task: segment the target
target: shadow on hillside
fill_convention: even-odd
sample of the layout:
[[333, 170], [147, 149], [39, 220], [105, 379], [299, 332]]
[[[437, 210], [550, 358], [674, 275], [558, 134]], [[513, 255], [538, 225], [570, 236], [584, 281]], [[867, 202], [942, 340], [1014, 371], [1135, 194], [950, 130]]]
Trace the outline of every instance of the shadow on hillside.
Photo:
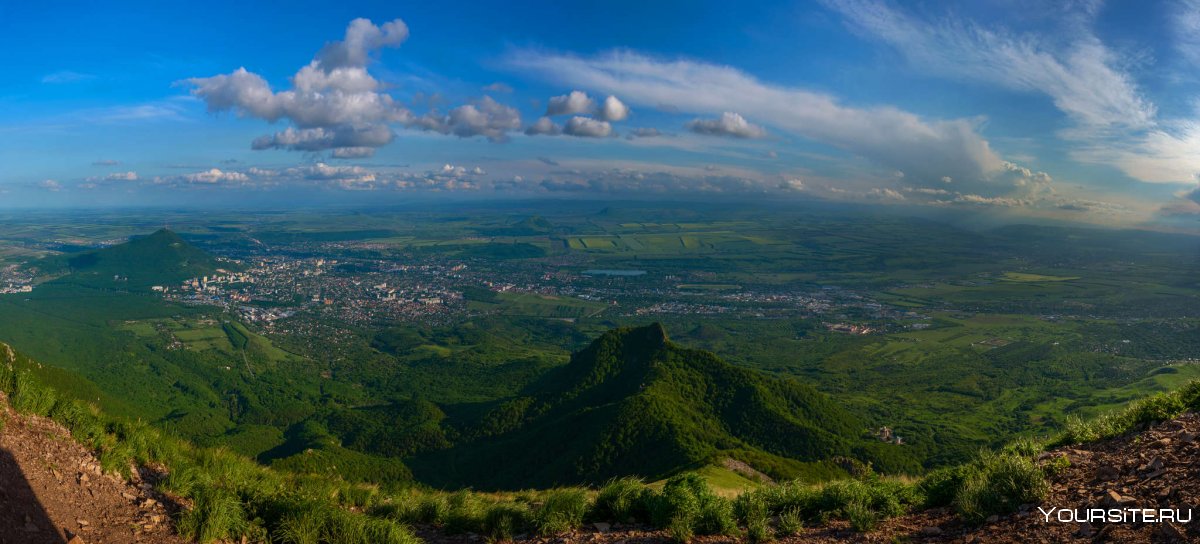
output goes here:
[[31, 487], [16, 460], [7, 449], [0, 448], [0, 544], [64, 544], [65, 542]]

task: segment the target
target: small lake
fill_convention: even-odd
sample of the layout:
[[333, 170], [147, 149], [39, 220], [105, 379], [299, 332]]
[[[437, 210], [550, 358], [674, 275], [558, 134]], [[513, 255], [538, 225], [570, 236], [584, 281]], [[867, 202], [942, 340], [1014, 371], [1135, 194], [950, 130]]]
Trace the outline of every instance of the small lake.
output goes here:
[[631, 270], [609, 269], [595, 269], [591, 270], [584, 270], [582, 274], [600, 276], [638, 276], [646, 274], [647, 272], [643, 270]]

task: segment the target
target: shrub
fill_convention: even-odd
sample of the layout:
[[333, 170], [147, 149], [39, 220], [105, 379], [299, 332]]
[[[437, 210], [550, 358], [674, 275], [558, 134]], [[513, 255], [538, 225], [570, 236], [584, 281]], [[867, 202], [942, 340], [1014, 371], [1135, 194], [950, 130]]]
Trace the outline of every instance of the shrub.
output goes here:
[[736, 533], [737, 527], [731, 502], [723, 497], [712, 495], [701, 500], [700, 505], [700, 510], [694, 524], [694, 531], [699, 534], [706, 535], [730, 535]]
[[538, 532], [543, 535], [549, 535], [565, 532], [576, 529], [581, 526], [588, 509], [588, 498], [586, 492], [581, 489], [561, 489], [548, 492], [541, 507], [537, 510], [536, 519], [536, 524]]
[[1022, 504], [1038, 502], [1047, 495], [1049, 488], [1042, 471], [1029, 457], [1007, 454], [984, 453], [963, 481], [955, 501], [959, 514], [968, 521], [977, 523], [994, 514], [1002, 514], [1014, 511]]
[[767, 542], [775, 538], [770, 526], [770, 515], [765, 498], [758, 494], [749, 492], [741, 494], [736, 500], [734, 509], [737, 513], [737, 517], [745, 523], [747, 539], [752, 543]]
[[673, 534], [679, 532], [684, 524], [688, 526], [687, 534], [732, 534], [736, 529], [733, 505], [727, 500], [714, 494], [704, 479], [695, 473], [686, 473], [670, 478], [665, 484], [661, 493], [656, 496], [646, 498], [651, 521], [655, 526], [665, 527]]
[[635, 478], [628, 477], [610, 481], [600, 490], [595, 499], [591, 517], [598, 520], [608, 520], [620, 522], [629, 522], [645, 515], [644, 509], [643, 492], [646, 488], [641, 481]]
[[774, 534], [770, 526], [769, 518], [762, 517], [752, 519], [748, 522], [746, 534], [748, 541], [753, 544], [757, 544], [767, 542], [774, 540]]
[[448, 517], [450, 508], [448, 502], [444, 496], [439, 494], [430, 494], [421, 498], [414, 513], [416, 522], [438, 525], [443, 525]]
[[1145, 424], [1155, 423], [1175, 418], [1187, 410], [1179, 394], [1169, 394], [1159, 393], [1135, 403], [1131, 409], [1132, 413], [1131, 418], [1134, 423]]
[[846, 517], [854, 531], [862, 533], [873, 530], [879, 519], [877, 513], [871, 510], [866, 504], [855, 502], [846, 506], [844, 510]]
[[1027, 456], [1033, 456], [1045, 450], [1045, 443], [1037, 439], [1030, 437], [1020, 437], [1005, 445], [1000, 452], [1011, 454]]
[[242, 503], [237, 497], [219, 488], [202, 487], [192, 496], [193, 507], [182, 514], [177, 524], [177, 529], [182, 536], [193, 539], [205, 544], [218, 540], [232, 540], [242, 535], [248, 527]]
[[699, 475], [692, 473], [686, 473], [669, 478], [660, 493], [650, 501], [650, 515], [652, 524], [659, 527], [666, 527], [674, 522], [678, 518], [685, 518], [690, 523], [700, 513], [700, 502], [713, 495], [706, 482]]
[[1190, 410], [1200, 410], [1200, 380], [1193, 380], [1175, 392], [1179, 397], [1181, 402]]
[[777, 532], [783, 536], [796, 536], [803, 530], [803, 518], [799, 509], [793, 508], [780, 512]]
[[694, 533], [692, 525], [692, 520], [686, 516], [681, 514], [671, 519], [668, 523], [666, 528], [672, 541], [681, 544], [689, 542], [694, 537]]
[[967, 466], [962, 465], [940, 468], [930, 472], [917, 484], [924, 497], [924, 506], [931, 508], [948, 506], [952, 504], [968, 472]]
[[484, 512], [478, 497], [466, 490], [460, 490], [450, 495], [447, 501], [448, 508], [443, 529], [450, 534], [459, 534], [482, 531]]
[[527, 507], [514, 503], [498, 503], [490, 506], [485, 513], [483, 521], [483, 534], [493, 541], [507, 541], [512, 539], [515, 535], [525, 531], [530, 524], [531, 516]]

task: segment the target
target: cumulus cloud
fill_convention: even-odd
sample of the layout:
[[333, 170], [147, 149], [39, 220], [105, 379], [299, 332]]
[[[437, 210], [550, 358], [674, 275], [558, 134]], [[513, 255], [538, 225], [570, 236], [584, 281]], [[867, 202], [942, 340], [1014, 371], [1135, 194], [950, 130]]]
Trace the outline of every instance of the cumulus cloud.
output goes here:
[[103, 177], [104, 180], [109, 181], [137, 181], [139, 178], [137, 173], [133, 171], [123, 172], [111, 173]]
[[361, 149], [371, 149], [385, 145], [394, 139], [392, 131], [387, 125], [377, 124], [364, 126], [346, 125], [337, 125], [330, 128], [320, 127], [298, 129], [290, 127], [280, 132], [259, 137], [252, 141], [251, 148], [256, 150], [269, 149], [284, 149], [306, 151], [317, 151], [332, 149], [335, 156], [344, 157], [344, 153], [361, 156]]
[[543, 116], [525, 130], [525, 135], [560, 135], [561, 129], [558, 125], [554, 123], [550, 117]]
[[373, 156], [375, 152], [375, 148], [366, 146], [359, 146], [355, 147], [335, 147], [331, 153], [332, 157], [345, 159], [364, 158]]
[[612, 122], [616, 122], [624, 120], [629, 116], [630, 108], [614, 96], [610, 95], [604, 100], [597, 113], [597, 117], [602, 120]]
[[590, 113], [595, 106], [593, 99], [581, 91], [575, 90], [566, 95], [557, 96], [550, 98], [548, 104], [545, 115], [550, 116], [566, 115], [586, 113]]
[[788, 178], [790, 179], [785, 179], [780, 182], [779, 188], [783, 190], [794, 191], [801, 191], [806, 188], [802, 179], [798, 178]]
[[185, 80], [193, 87], [191, 93], [205, 102], [210, 112], [234, 111], [240, 116], [257, 118], [272, 122], [286, 119], [295, 125], [281, 132], [256, 139], [251, 146], [255, 149], [280, 148], [307, 151], [353, 147], [379, 147], [390, 142], [393, 136], [387, 123], [412, 121], [413, 115], [389, 95], [378, 91], [381, 85], [366, 69], [371, 53], [383, 47], [396, 47], [408, 37], [408, 27], [399, 19], [378, 26], [366, 19], [356, 19], [348, 25], [343, 40], [327, 43], [309, 64], [292, 76], [292, 89], [275, 92], [262, 76], [240, 68], [229, 74]]
[[51, 179], [45, 179], [38, 183], [39, 187], [47, 190], [53, 192], [57, 192], [61, 190], [62, 186], [58, 181]]
[[977, 131], [981, 119], [938, 120], [925, 118], [891, 107], [858, 108], [844, 105], [835, 97], [803, 89], [766, 84], [734, 68], [689, 60], [660, 60], [631, 51], [619, 51], [593, 57], [584, 57], [533, 50], [514, 50], [506, 59], [507, 64], [517, 70], [537, 74], [554, 81], [613, 94], [632, 104], [644, 104], [651, 107], [666, 105], [675, 111], [716, 115], [735, 111], [755, 119], [770, 119], [772, 127], [838, 148], [888, 167], [906, 172], [910, 177], [936, 180], [945, 174], [960, 179], [979, 179], [1000, 168], [1001, 160]]
[[563, 129], [563, 134], [580, 137], [585, 137], [602, 138], [612, 135], [612, 128], [610, 123], [586, 117], [576, 116], [568, 120]]
[[760, 126], [750, 123], [739, 114], [731, 112], [723, 112], [720, 117], [713, 119], [695, 119], [686, 124], [686, 128], [692, 132], [700, 134], [741, 138], [764, 138], [767, 132]]
[[292, 176], [296, 176], [311, 180], [318, 180], [346, 182], [376, 182], [376, 173], [360, 166], [335, 166], [319, 162], [311, 165], [289, 168], [283, 173]]
[[487, 95], [473, 103], [453, 108], [447, 115], [427, 114], [414, 121], [412, 125], [424, 130], [455, 135], [464, 138], [483, 136], [494, 142], [502, 142], [508, 139], [507, 133], [519, 129], [521, 122], [520, 114], [516, 109], [498, 102]]
[[102, 159], [91, 162], [93, 166], [116, 166], [121, 164], [120, 161], [111, 159]]
[[886, 200], [895, 200], [897, 201], [906, 200], [905, 196], [896, 190], [889, 188], [872, 188], [867, 193], [867, 198], [872, 198]]
[[183, 179], [190, 183], [213, 184], [227, 182], [247, 182], [251, 179], [246, 174], [234, 171], [223, 171], [217, 168], [213, 168], [207, 171], [183, 175]]

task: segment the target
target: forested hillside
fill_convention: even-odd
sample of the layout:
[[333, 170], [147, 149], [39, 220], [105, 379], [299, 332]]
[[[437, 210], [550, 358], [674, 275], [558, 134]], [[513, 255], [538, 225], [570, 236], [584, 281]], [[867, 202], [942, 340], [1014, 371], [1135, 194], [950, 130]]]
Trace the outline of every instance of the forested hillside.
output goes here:
[[546, 374], [520, 396], [497, 404], [477, 421], [459, 427], [464, 440], [448, 450], [419, 455], [411, 462], [418, 479], [441, 485], [504, 488], [602, 482], [615, 476], [636, 475], [656, 479], [724, 457], [733, 457], [777, 478], [826, 477], [842, 472], [835, 460], [860, 459], [888, 472], [918, 472], [920, 464], [901, 447], [868, 439], [866, 424], [820, 393], [794, 380], [777, 378], [728, 364], [709, 352], [683, 348], [669, 341], [661, 324], [612, 330], [575, 355], [569, 364]]

